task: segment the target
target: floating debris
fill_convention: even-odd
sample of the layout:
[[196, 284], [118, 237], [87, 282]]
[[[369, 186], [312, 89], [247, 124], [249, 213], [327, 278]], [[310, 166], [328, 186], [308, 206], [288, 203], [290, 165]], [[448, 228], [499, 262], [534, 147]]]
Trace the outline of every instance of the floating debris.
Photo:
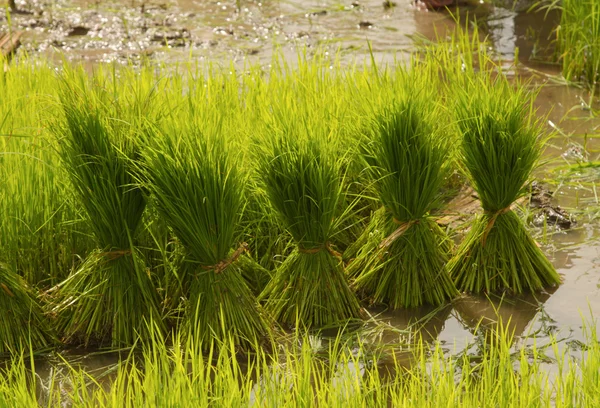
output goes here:
[[186, 40], [190, 38], [190, 34], [188, 30], [184, 28], [185, 29], [176, 30], [167, 32], [155, 33], [150, 41], [156, 42], [165, 43], [170, 46], [174, 47], [178, 47], [185, 46]]
[[0, 32], [0, 54], [5, 57], [11, 56], [20, 45], [20, 39], [23, 33], [22, 31], [12, 31], [10, 32]]
[[234, 30], [230, 27], [231, 28], [217, 27], [213, 29], [213, 31], [215, 34], [224, 35], [234, 36]]
[[327, 10], [319, 10], [321, 11], [312, 12], [308, 14], [307, 13], [307, 17], [315, 17], [324, 16], [328, 14]]

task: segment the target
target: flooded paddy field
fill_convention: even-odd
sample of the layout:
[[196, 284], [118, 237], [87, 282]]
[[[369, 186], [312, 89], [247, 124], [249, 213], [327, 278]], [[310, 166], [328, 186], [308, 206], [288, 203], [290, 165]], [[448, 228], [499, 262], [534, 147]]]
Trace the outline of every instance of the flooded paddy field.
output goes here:
[[[301, 52], [325, 48], [332, 55], [339, 53], [344, 61], [348, 62], [370, 57], [372, 51], [376, 61], [386, 64], [407, 57], [414, 48], [414, 38], [432, 40], [445, 37], [456, 25], [456, 15], [463, 19], [476, 20], [485, 27], [498, 54], [510, 61], [518, 47], [522, 62], [539, 68], [552, 51], [549, 46], [558, 17], [556, 12], [526, 13], [530, 3], [520, 2], [505, 8], [475, 1], [466, 1], [450, 11], [428, 11], [407, 1], [385, 3], [379, 0], [339, 1], [176, 1], [59, 1], [47, 2], [37, 0], [17, 3], [21, 11], [9, 16], [12, 29], [25, 30], [22, 51], [78, 61], [101, 62], [118, 61], [123, 63], [146, 58], [168, 63], [198, 61], [226, 64], [231, 63], [270, 64], [275, 50], [291, 61]], [[6, 10], [0, 10], [0, 17], [6, 22]]]
[[[232, 63], [237, 69], [254, 65], [269, 67], [275, 54], [293, 63], [301, 53], [327, 52], [333, 64], [336, 59], [342, 66], [371, 59], [382, 66], [408, 60], [413, 52], [424, 44], [446, 38], [456, 29], [457, 18], [477, 24], [480, 33], [510, 76], [528, 80], [527, 86], [540, 90], [535, 103], [539, 116], [546, 116], [546, 128], [555, 135], [547, 141], [543, 165], [535, 171], [535, 179], [544, 189], [550, 208], [563, 209], [570, 223], [561, 227], [554, 225], [546, 213], [524, 202], [524, 211], [531, 211], [531, 232], [564, 281], [559, 287], [531, 295], [497, 297], [463, 295], [446, 306], [391, 311], [381, 307], [367, 309], [370, 316], [361, 335], [365, 342], [389, 344], [410, 367], [410, 339], [419, 333], [427, 343], [436, 343], [449, 356], [480, 355], [479, 347], [486, 328], [501, 318], [516, 335], [512, 350], [535, 343], [539, 346], [556, 339], [561, 349], [578, 353], [589, 339], [583, 320], [593, 325], [600, 310], [600, 203], [596, 183], [600, 177], [600, 138], [597, 96], [584, 88], [568, 85], [560, 78], [560, 66], [555, 63], [554, 31], [561, 16], [556, 12], [528, 12], [529, 4], [523, 2], [495, 5], [468, 1], [452, 11], [428, 11], [402, 0], [392, 6], [379, 0], [345, 1], [249, 1], [229, 2], [205, 1], [149, 2], [73, 1], [58, 0], [53, 2], [33, 1], [16, 2], [21, 12], [9, 14], [11, 28], [25, 31], [14, 59], [16, 63], [28, 56], [41, 56], [59, 65], [63, 59], [83, 65], [91, 72], [98, 63], [140, 64], [147, 62], [169, 65], [198, 61], [224, 67]], [[103, 386], [110, 387], [113, 373], [124, 354], [73, 349], [51, 353], [36, 360], [37, 379], [42, 386], [42, 402], [57, 372], [69, 373], [70, 365], [82, 367]], [[559, 370], [550, 357], [543, 367], [553, 375]], [[0, 11], [2, 29], [8, 21], [6, 8]], [[326, 344], [332, 339], [326, 336], [314, 342]]]

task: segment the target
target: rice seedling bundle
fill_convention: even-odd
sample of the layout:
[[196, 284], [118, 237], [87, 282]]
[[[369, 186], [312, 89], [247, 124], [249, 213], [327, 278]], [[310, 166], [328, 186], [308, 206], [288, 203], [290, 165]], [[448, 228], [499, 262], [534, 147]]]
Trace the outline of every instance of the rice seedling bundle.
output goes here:
[[0, 354], [30, 349], [36, 350], [51, 344], [54, 340], [50, 327], [37, 300], [34, 292], [20, 276], [4, 264], [0, 264]]
[[326, 138], [304, 127], [306, 123], [287, 126], [288, 131], [274, 130], [271, 136], [264, 144], [257, 161], [258, 172], [273, 209], [294, 240], [296, 247], [278, 268], [260, 297], [266, 301], [265, 308], [279, 321], [290, 326], [319, 327], [335, 324], [359, 317], [360, 305], [347, 284], [340, 255], [333, 248], [331, 242], [343, 218], [342, 210], [343, 192], [340, 177], [340, 156], [332, 149], [328, 149]]
[[455, 113], [462, 138], [461, 149], [462, 160], [471, 181], [480, 198], [483, 213], [477, 217], [448, 267], [451, 275], [459, 290], [477, 293], [482, 291], [491, 292], [506, 289], [516, 293], [535, 290], [560, 283], [560, 277], [529, 234], [523, 222], [512, 209], [512, 204], [526, 192], [526, 183], [541, 153], [542, 142], [540, 125], [533, 117], [532, 97], [524, 87], [513, 88], [502, 76], [494, 80], [482, 76], [471, 81], [458, 92]]
[[64, 334], [66, 341], [103, 343], [108, 341], [113, 346], [132, 344], [146, 330], [151, 318], [160, 328], [161, 324], [156, 291], [144, 263], [135, 247], [135, 238], [146, 204], [144, 193], [135, 183], [133, 163], [139, 158], [139, 149], [133, 137], [135, 131], [125, 119], [116, 116], [116, 101], [107, 102], [102, 94], [103, 84], [95, 83], [93, 87], [88, 85], [85, 74], [66, 72], [60, 96], [65, 121], [54, 128], [59, 140], [61, 157], [73, 188], [89, 221], [89, 227], [96, 241], [97, 247], [67, 279], [55, 288], [57, 300], [49, 311], [58, 315], [58, 330]]
[[355, 278], [352, 286], [369, 297], [373, 303], [387, 303], [393, 309], [415, 307], [425, 304], [439, 305], [453, 298], [458, 293], [446, 270], [446, 263], [449, 258], [450, 242], [445, 233], [430, 215], [430, 211], [435, 207], [441, 185], [447, 172], [448, 136], [435, 124], [438, 118], [433, 95], [413, 86], [412, 92], [397, 97], [379, 113], [373, 123], [374, 135], [365, 147], [366, 159], [379, 198], [385, 209], [376, 212], [365, 232], [369, 235], [356, 258], [350, 264], [348, 273]]
[[237, 241], [239, 225], [244, 205], [244, 179], [234, 164], [235, 156], [233, 150], [228, 150], [222, 136], [203, 134], [197, 126], [182, 126], [173, 124], [150, 130], [149, 146], [145, 152], [144, 172], [148, 187], [155, 198], [161, 215], [172, 229], [184, 248], [184, 260], [181, 274], [187, 295], [186, 326], [205, 349], [214, 341], [223, 342], [230, 336], [235, 345], [243, 348], [256, 347], [259, 341], [270, 333], [269, 321], [262, 311], [246, 282], [242, 270], [252, 261], [248, 258], [243, 259], [248, 244]]

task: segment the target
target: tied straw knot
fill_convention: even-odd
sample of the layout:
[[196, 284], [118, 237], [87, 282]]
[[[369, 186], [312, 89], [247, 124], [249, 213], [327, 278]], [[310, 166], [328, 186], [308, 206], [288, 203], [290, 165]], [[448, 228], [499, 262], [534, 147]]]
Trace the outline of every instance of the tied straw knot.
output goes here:
[[412, 226], [419, 223], [419, 219], [416, 219], [403, 222], [398, 220], [394, 216], [393, 222], [400, 226], [379, 244], [379, 249], [383, 249], [389, 247], [395, 240], [401, 236]]
[[488, 235], [495, 223], [497, 219], [500, 215], [508, 213], [511, 209], [511, 205], [509, 205], [509, 206], [494, 212], [485, 210], [485, 214], [490, 215], [490, 218], [482, 236], [482, 245], [485, 245], [486, 241]]
[[113, 250], [101, 253], [100, 256], [102, 256], [106, 258], [111, 261], [122, 257], [125, 256], [131, 255], [132, 253], [131, 249], [128, 249], [124, 250]]
[[3, 283], [0, 283], [0, 286], [7, 295], [11, 297], [15, 297], [14, 293], [8, 288], [8, 286]]
[[202, 266], [202, 269], [207, 270], [213, 270], [215, 274], [220, 274], [238, 259], [242, 254], [248, 250], [248, 245], [246, 242], [242, 242], [239, 246], [230, 257], [217, 263], [217, 264], [209, 266]]
[[309, 254], [315, 254], [325, 250], [335, 257], [340, 258], [342, 257], [342, 254], [335, 250], [332, 246], [330, 242], [326, 242], [326, 243], [320, 246], [313, 248], [304, 248], [300, 246], [298, 246], [298, 250], [300, 253]]

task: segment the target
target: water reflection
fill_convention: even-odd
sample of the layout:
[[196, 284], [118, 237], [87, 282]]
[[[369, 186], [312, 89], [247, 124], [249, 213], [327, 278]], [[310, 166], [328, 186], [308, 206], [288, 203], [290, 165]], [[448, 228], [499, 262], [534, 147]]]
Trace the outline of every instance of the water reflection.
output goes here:
[[518, 11], [508, 8], [495, 7], [490, 9], [490, 13], [485, 20], [484, 24], [488, 31], [495, 50], [501, 59], [510, 63], [514, 62], [517, 51], [519, 58], [519, 62], [525, 66], [553, 74], [560, 72], [560, 67], [552, 62], [554, 57], [555, 35], [554, 31], [560, 20], [560, 13], [555, 10], [548, 12], [541, 10], [528, 12], [525, 6]]
[[475, 335], [482, 331], [492, 330], [496, 329], [499, 324], [506, 328], [507, 332], [515, 336], [519, 336], [526, 334], [526, 330], [551, 295], [552, 290], [530, 294], [526, 294], [512, 297], [492, 295], [488, 296], [466, 296], [461, 298], [456, 301], [454, 307], [461, 322]]
[[[36, 358], [34, 362], [35, 372], [36, 389], [40, 406], [48, 406], [51, 396], [58, 393], [67, 401], [76, 389], [81, 390], [82, 385], [88, 391], [92, 392], [100, 387], [108, 393], [116, 377], [118, 368], [127, 358], [128, 352], [77, 350], [68, 350], [60, 353], [52, 353], [46, 357]], [[82, 370], [89, 375], [85, 384], [74, 384], [72, 374], [74, 370]]]
[[[442, 307], [424, 307], [413, 309], [385, 310], [376, 315], [379, 329], [371, 340], [381, 352], [377, 367], [382, 378], [388, 378], [397, 374], [397, 367], [409, 368], [415, 363], [415, 354], [410, 345], [421, 344], [427, 348], [437, 341], [439, 335], [444, 329], [445, 324], [452, 310], [450, 304]], [[377, 309], [371, 311], [376, 314]]]

